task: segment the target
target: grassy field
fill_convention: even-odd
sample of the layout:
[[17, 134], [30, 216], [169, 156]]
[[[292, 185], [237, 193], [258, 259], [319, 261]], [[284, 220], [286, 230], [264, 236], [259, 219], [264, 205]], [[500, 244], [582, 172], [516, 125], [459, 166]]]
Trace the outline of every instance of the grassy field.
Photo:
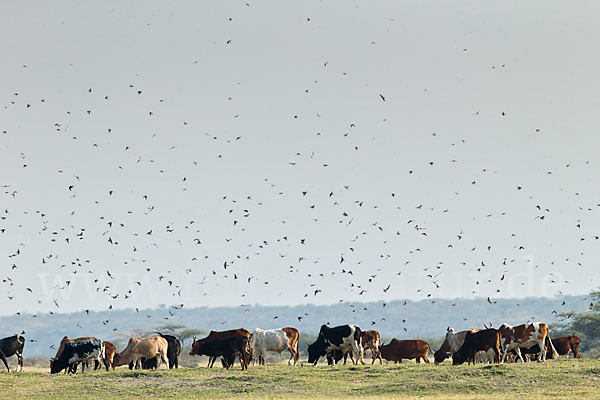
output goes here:
[[600, 398], [600, 360], [563, 360], [552, 360], [545, 363], [463, 366], [453, 367], [447, 362], [439, 366], [409, 363], [398, 365], [340, 365], [332, 368], [325, 365], [289, 367], [281, 364], [264, 367], [255, 366], [243, 372], [236, 366], [233, 370], [199, 368], [171, 370], [139, 371], [123, 369], [107, 372], [88, 372], [74, 376], [56, 375], [52, 376], [46, 371], [29, 369], [17, 374], [0, 373], [0, 391], [6, 399], [23, 398], [48, 399], [66, 398], [135, 399], [155, 398], [216, 399], [233, 397], [266, 398], [331, 398], [354, 397], [378, 399], [427, 398], [487, 399], [492, 398], [536, 399], [559, 398]]

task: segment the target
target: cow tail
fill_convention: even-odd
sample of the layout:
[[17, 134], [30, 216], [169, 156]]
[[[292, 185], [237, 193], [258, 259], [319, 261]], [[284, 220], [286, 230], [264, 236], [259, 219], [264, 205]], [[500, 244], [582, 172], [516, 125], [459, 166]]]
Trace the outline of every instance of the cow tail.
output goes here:
[[355, 339], [360, 345], [361, 341], [361, 329], [357, 326], [355, 326], [354, 340]]
[[105, 344], [102, 340], [101, 342], [100, 347], [100, 353], [98, 359], [98, 360], [100, 363], [101, 366], [102, 364], [105, 359]]
[[547, 338], [550, 344], [551, 350], [552, 350], [553, 358], [558, 358], [558, 353], [553, 345], [549, 332], [548, 333]]

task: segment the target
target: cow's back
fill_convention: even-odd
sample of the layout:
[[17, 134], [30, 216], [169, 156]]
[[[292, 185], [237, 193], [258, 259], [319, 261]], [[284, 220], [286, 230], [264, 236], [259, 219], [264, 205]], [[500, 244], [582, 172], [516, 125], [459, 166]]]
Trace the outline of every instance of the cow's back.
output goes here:
[[429, 346], [427, 342], [420, 340], [399, 340], [394, 338], [389, 344], [380, 346], [382, 357], [389, 361], [398, 361], [402, 359], [411, 359], [427, 355], [429, 348]]

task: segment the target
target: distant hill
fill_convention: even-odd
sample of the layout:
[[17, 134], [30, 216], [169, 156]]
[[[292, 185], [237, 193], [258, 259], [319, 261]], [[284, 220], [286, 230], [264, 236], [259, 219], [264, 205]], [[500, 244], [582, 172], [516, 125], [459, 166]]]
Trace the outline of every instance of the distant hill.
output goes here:
[[449, 326], [459, 329], [474, 327], [483, 327], [483, 323], [492, 322], [496, 327], [505, 322], [516, 324], [537, 320], [551, 324], [557, 321], [554, 312], [585, 311], [589, 304], [586, 296], [568, 296], [559, 298], [498, 299], [496, 304], [489, 304], [486, 299], [432, 299], [415, 302], [409, 300], [388, 302], [384, 308], [383, 303], [342, 303], [330, 305], [277, 306], [251, 306], [237, 307], [176, 309], [167, 307], [145, 310], [113, 310], [100, 312], [56, 314], [10, 316], [0, 317], [0, 338], [24, 331], [27, 339], [25, 356], [51, 356], [56, 351], [49, 347], [58, 343], [63, 336], [94, 336], [121, 343], [136, 329], [149, 331], [167, 324], [180, 324], [190, 328], [208, 331], [212, 329], [219, 330], [241, 327], [252, 330], [258, 327], [266, 329], [293, 325], [303, 333], [316, 334], [323, 323], [334, 325], [353, 323], [364, 329], [376, 329], [385, 337], [410, 338], [441, 338]]

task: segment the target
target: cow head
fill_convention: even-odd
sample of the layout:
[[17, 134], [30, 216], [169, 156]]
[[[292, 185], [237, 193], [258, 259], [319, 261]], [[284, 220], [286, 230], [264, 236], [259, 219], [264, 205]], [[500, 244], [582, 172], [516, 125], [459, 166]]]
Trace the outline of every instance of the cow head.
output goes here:
[[453, 365], [460, 365], [467, 361], [468, 355], [467, 351], [466, 351], [462, 348], [458, 351], [453, 353], [452, 355]]
[[202, 355], [206, 349], [206, 343], [200, 342], [202, 341], [195, 340], [192, 346], [192, 348], [190, 352], [190, 355]]
[[441, 363], [446, 359], [450, 357], [450, 353], [442, 350], [443, 349], [440, 349], [434, 352], [434, 362], [436, 365]]
[[327, 346], [323, 337], [319, 336], [316, 341], [308, 346], [308, 363], [315, 365], [317, 364], [319, 357], [325, 355], [325, 351]]
[[59, 368], [59, 364], [55, 358], [51, 358], [50, 361], [50, 370], [51, 374], [55, 374], [59, 372], [65, 368]]
[[195, 352], [195, 350], [197, 346], [197, 341], [198, 343], [196, 336], [193, 336], [193, 340], [190, 353], [188, 354], [193, 356], [197, 354], [197, 349]]

